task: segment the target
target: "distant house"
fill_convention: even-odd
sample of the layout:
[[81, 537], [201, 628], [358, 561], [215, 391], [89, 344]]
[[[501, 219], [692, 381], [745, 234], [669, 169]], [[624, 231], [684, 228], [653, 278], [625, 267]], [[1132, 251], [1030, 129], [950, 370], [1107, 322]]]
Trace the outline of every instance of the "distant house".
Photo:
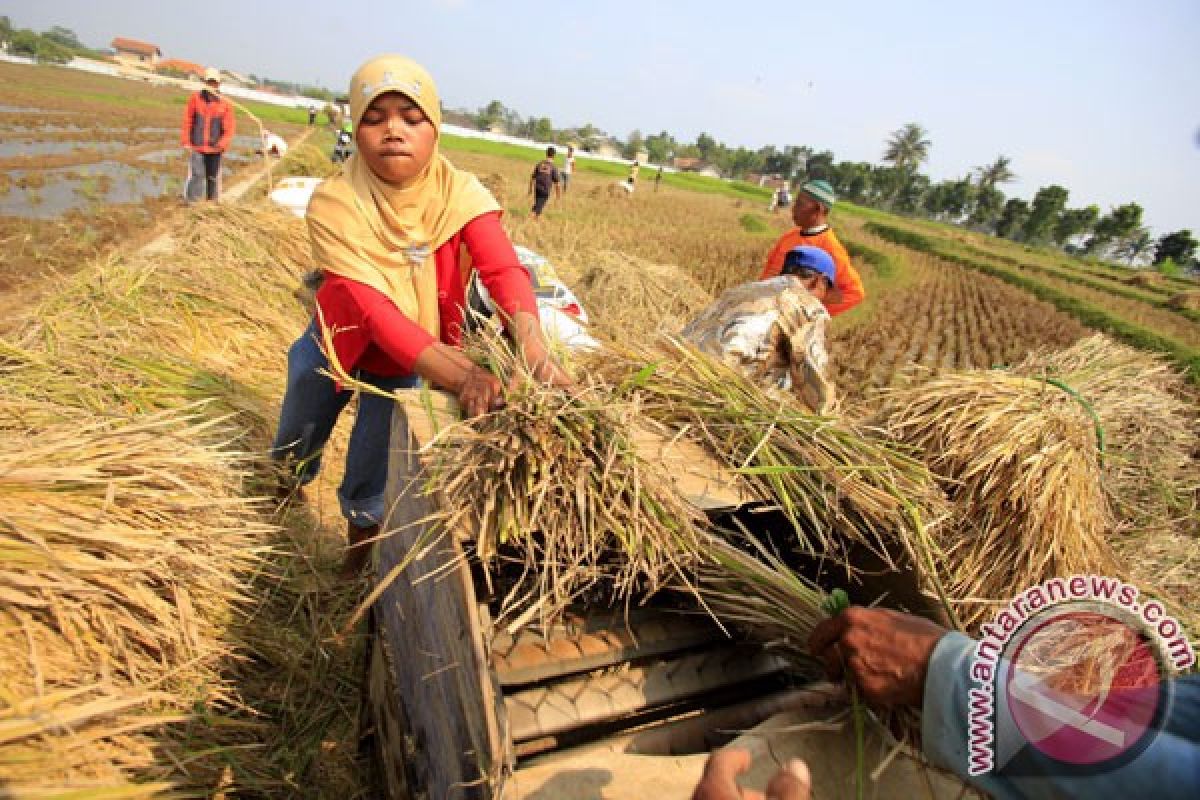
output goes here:
[[110, 45], [115, 52], [115, 57], [118, 62], [126, 65], [154, 69], [163, 55], [159, 47], [153, 44], [132, 39], [118, 37], [113, 39]]
[[205, 70], [203, 66], [192, 62], [181, 59], [162, 59], [156, 65], [156, 70], [161, 71], [171, 71], [181, 73], [185, 75], [189, 78], [202, 78]]
[[676, 169], [682, 172], [690, 172], [711, 177], [721, 178], [721, 174], [717, 169], [700, 158], [692, 157], [677, 157], [672, 160], [672, 166]]
[[224, 78], [224, 82], [242, 86], [251, 87], [255, 86], [255, 82], [245, 75], [228, 69], [222, 69], [221, 72]]
[[620, 158], [621, 154], [617, 147], [610, 140], [599, 142], [592, 152], [599, 156], [607, 158]]

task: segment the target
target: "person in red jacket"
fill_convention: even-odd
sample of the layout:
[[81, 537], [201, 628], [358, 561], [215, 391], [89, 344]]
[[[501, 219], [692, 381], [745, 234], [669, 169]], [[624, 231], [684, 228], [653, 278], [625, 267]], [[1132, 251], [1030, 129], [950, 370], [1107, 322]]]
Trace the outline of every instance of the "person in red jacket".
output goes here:
[[780, 274], [788, 253], [800, 246], [814, 246], [823, 249], [833, 257], [836, 265], [836, 283], [822, 300], [831, 317], [852, 309], [864, 299], [865, 293], [861, 280], [846, 251], [827, 222], [828, 214], [836, 199], [833, 189], [827, 181], [818, 179], [806, 182], [798, 191], [792, 214], [796, 226], [782, 235], [769, 253], [759, 280], [765, 280]]
[[190, 152], [188, 177], [184, 189], [185, 201], [192, 202], [205, 198], [214, 201], [219, 200], [221, 156], [228, 148], [235, 134], [235, 115], [232, 105], [220, 95], [220, 72], [213, 68], [208, 68], [205, 73], [205, 88], [190, 97], [186, 106], [181, 131], [181, 145]]
[[[459, 350], [463, 332], [466, 277], [464, 250], [497, 306], [513, 340], [538, 379], [554, 385], [570, 386], [570, 379], [550, 356], [542, 333], [530, 278], [502, 227], [500, 205], [474, 175], [456, 169], [437, 151], [442, 109], [433, 80], [421, 66], [403, 56], [387, 55], [370, 60], [354, 74], [349, 91], [357, 149], [339, 174], [318, 186], [305, 214], [316, 264], [325, 274], [316, 296], [318, 316], [289, 350], [287, 386], [271, 456], [295, 467], [284, 488], [303, 486], [317, 475], [322, 449], [351, 394], [321, 372], [330, 365], [316, 338], [327, 333], [340, 366], [358, 379], [389, 391], [426, 382], [454, 393], [466, 415], [474, 416], [499, 407], [502, 387], [498, 379]], [[348, 578], [360, 572], [382, 519], [393, 399], [361, 392], [338, 499], [348, 523], [349, 548], [341, 572]]]

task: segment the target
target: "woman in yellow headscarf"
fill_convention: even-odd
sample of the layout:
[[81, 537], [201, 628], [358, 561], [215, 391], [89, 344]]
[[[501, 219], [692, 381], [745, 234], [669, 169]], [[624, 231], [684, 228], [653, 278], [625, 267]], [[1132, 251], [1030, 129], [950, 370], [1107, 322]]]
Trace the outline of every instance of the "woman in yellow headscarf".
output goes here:
[[[501, 209], [475, 176], [455, 169], [437, 150], [442, 108], [433, 80], [419, 64], [399, 55], [374, 57], [355, 72], [349, 90], [357, 151], [346, 163], [342, 173], [320, 185], [310, 201], [306, 216], [316, 263], [326, 277], [316, 296], [320, 315], [288, 351], [288, 383], [272, 455], [297, 464], [293, 488], [315, 479], [322, 449], [351, 394], [317, 372], [328, 365], [317, 343], [318, 323], [335, 332], [332, 345], [342, 366], [360, 379], [389, 390], [416, 385], [419, 378], [455, 393], [468, 416], [485, 412], [500, 400], [501, 385], [491, 373], [475, 364], [459, 350], [465, 304], [464, 248], [526, 359], [539, 378], [558, 385], [570, 382], [545, 349], [531, 283], [500, 223]], [[382, 518], [392, 399], [361, 395], [339, 496], [351, 546], [342, 573], [356, 574], [365, 562], [367, 548], [361, 545], [377, 533]]]

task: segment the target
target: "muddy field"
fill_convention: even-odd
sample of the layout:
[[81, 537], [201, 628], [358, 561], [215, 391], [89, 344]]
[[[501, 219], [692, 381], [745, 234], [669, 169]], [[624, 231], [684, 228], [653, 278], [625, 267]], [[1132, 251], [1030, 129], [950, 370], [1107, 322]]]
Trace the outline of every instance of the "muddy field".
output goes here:
[[[0, 290], [19, 288], [38, 276], [74, 271], [82, 261], [127, 243], [136, 244], [149, 238], [163, 215], [182, 204], [181, 191], [187, 172], [186, 152], [178, 145], [180, 125], [187, 91], [55, 67], [0, 63], [0, 250], [5, 254], [0, 269]], [[256, 163], [257, 127], [249, 116], [239, 111], [237, 135], [224, 161], [223, 177], [227, 184]], [[264, 124], [288, 138], [302, 130], [301, 124], [271, 119]]]

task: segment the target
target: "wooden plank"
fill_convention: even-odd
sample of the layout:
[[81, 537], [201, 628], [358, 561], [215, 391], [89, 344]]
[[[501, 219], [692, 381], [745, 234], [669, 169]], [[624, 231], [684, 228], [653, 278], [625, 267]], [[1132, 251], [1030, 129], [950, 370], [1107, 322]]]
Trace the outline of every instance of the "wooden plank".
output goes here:
[[[471, 577], [456, 536], [444, 536], [411, 564], [384, 591], [373, 610], [391, 662], [391, 682], [397, 695], [390, 700], [402, 710], [418, 755], [409, 766], [417, 792], [437, 797], [487, 798], [511, 764], [507, 737], [502, 735], [503, 713], [484, 652]], [[424, 520], [435, 510], [435, 499], [425, 494], [416, 439], [404, 409], [398, 406], [393, 415], [388, 481], [385, 500], [389, 513], [379, 545], [378, 578], [382, 579], [411, 552], [416, 552], [435, 535]], [[388, 758], [405, 759], [404, 742], [383, 742]]]

